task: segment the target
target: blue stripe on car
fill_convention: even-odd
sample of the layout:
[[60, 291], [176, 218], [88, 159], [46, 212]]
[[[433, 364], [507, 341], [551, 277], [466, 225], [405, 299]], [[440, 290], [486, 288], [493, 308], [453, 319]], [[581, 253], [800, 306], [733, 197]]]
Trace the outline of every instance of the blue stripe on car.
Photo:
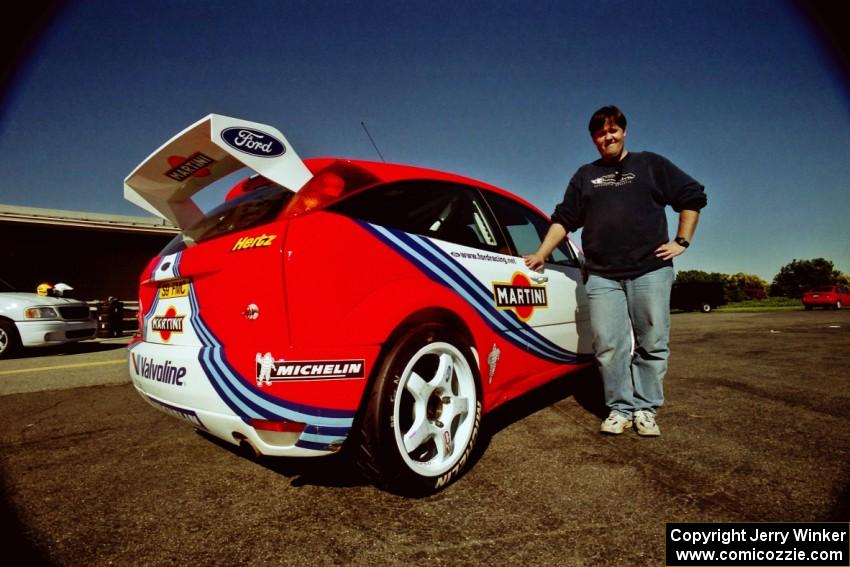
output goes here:
[[431, 279], [447, 287], [460, 295], [482, 318], [492, 329], [501, 334], [512, 344], [546, 360], [557, 363], [577, 363], [580, 356], [553, 343], [535, 331], [532, 327], [521, 321], [511, 312], [497, 309], [494, 304], [492, 292], [471, 274], [462, 265], [425, 237], [415, 235], [361, 221], [358, 221], [361, 226], [402, 255]]

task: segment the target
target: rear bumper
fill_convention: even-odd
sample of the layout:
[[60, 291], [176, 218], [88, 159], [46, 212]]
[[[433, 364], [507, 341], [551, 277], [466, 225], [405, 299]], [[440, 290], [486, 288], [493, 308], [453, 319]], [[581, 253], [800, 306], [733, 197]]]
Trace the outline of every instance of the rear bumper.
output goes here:
[[297, 444], [302, 434], [296, 433], [281, 433], [257, 430], [238, 417], [232, 414], [224, 414], [201, 410], [196, 410], [180, 406], [147, 393], [136, 384], [136, 391], [153, 407], [171, 416], [186, 422], [198, 429], [205, 431], [233, 445], [239, 445], [245, 440], [260, 454], [270, 456], [309, 457], [333, 454], [334, 450], [319, 450], [298, 446]]
[[802, 301], [803, 304], [809, 306], [832, 306], [836, 304], [837, 298], [822, 297], [818, 298], [804, 298]]
[[27, 347], [35, 347], [61, 344], [95, 338], [96, 330], [96, 324], [94, 320], [75, 321], [53, 320], [36, 320], [32, 321], [16, 321], [16, 326], [20, 335], [22, 346]]
[[[140, 395], [154, 407], [232, 444], [248, 441], [259, 454], [273, 456], [319, 456], [337, 452], [347, 438], [353, 422], [353, 413], [318, 407], [307, 406], [269, 395], [258, 386], [255, 379], [246, 380], [237, 376], [222, 358], [219, 349], [189, 346], [167, 346], [137, 341], [130, 347], [129, 372], [133, 383]], [[304, 425], [298, 432], [284, 432], [259, 430], [251, 425], [256, 420]]]

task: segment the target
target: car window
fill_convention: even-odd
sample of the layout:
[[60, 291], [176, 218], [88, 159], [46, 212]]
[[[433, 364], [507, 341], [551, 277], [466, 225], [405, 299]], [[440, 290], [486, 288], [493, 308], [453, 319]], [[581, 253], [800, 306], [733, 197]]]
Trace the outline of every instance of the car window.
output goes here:
[[208, 213], [201, 220], [185, 230], [177, 236], [161, 251], [160, 255], [172, 254], [201, 242], [273, 221], [295, 193], [279, 185], [270, 182], [265, 185], [225, 202]]
[[385, 184], [373, 187], [352, 196], [330, 207], [331, 211], [379, 225], [489, 251], [498, 251], [503, 246], [498, 231], [494, 230], [492, 222], [480, 197], [473, 188], [451, 183], [426, 180], [419, 180]]
[[[536, 252], [549, 229], [550, 223], [547, 219], [532, 209], [518, 202], [491, 191], [484, 191], [487, 201], [491, 205], [494, 214], [510, 240], [517, 255], [524, 256]], [[564, 239], [547, 259], [548, 263], [570, 266], [578, 266], [578, 261]]]

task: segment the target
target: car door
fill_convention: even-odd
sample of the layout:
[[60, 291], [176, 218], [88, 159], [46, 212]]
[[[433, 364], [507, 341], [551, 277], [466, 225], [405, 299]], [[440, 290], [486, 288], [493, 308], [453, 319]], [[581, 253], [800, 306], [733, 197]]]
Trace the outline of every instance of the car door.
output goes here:
[[543, 270], [539, 273], [526, 268], [522, 257], [537, 251], [550, 226], [549, 220], [532, 208], [518, 201], [491, 191], [483, 191], [484, 195], [501, 227], [505, 232], [513, 253], [517, 258], [518, 274], [545, 290], [546, 305], [534, 305], [533, 309], [517, 310], [517, 314], [542, 338], [579, 358], [592, 352], [592, 343], [587, 302], [584, 286], [579, 252], [568, 239], [563, 240], [547, 259]]

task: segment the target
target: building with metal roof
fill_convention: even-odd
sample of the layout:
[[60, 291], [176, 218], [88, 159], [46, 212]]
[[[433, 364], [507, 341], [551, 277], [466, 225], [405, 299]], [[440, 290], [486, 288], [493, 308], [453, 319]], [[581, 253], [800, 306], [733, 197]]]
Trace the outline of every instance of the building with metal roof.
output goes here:
[[165, 220], [154, 217], [141, 217], [4, 205], [0, 205], [0, 277], [22, 291], [34, 291], [40, 283], [67, 283], [75, 289], [70, 295], [76, 298], [89, 301], [104, 299], [111, 296], [124, 300], [134, 300], [137, 295], [138, 278], [148, 261], [162, 249], [179, 231]]

